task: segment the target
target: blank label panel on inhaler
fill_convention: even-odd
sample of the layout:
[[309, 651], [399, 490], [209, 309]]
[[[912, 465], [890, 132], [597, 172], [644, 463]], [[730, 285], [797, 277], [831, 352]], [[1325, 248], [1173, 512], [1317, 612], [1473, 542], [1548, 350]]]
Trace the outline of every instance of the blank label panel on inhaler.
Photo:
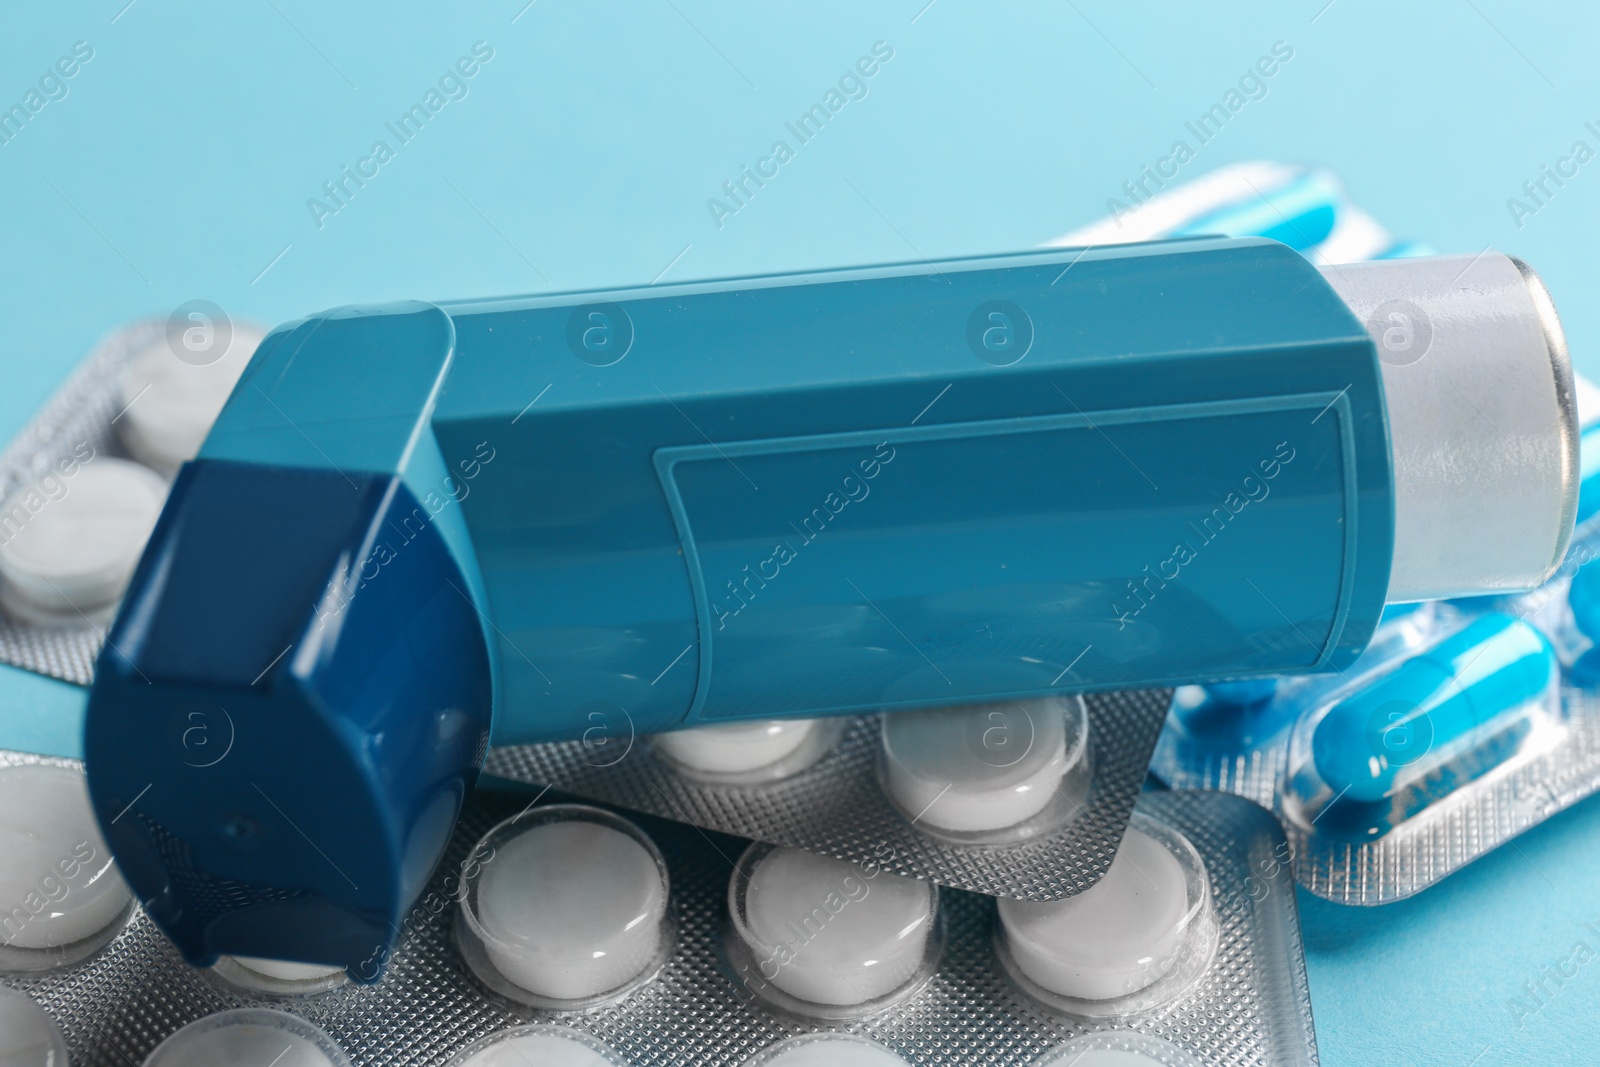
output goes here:
[[[512, 300], [342, 308], [279, 327], [263, 341], [197, 458], [182, 467], [101, 655], [88, 715], [87, 763], [95, 808], [128, 883], [191, 963], [227, 954], [343, 966], [360, 982], [379, 978], [400, 923], [435, 865], [489, 745], [579, 738], [617, 743], [694, 724], [823, 716], [1344, 668], [1366, 645], [1386, 601], [1532, 588], [1549, 575], [1570, 537], [1577, 481], [1571, 374], [1555, 313], [1536, 277], [1506, 256], [1318, 268], [1264, 239], [1193, 240]], [[1486, 515], [1506, 518], [1495, 537], [1481, 536]]]

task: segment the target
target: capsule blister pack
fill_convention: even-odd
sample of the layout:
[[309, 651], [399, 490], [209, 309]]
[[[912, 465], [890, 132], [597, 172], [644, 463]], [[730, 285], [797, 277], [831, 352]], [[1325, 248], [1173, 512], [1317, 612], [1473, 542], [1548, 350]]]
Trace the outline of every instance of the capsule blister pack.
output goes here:
[[[84, 802], [81, 825], [63, 826], [46, 805], [18, 805], [9, 832], [33, 842], [24, 874], [55, 898], [49, 922], [103, 929], [92, 953], [31, 971], [0, 970], [0, 1062], [59, 1067], [64, 1049], [77, 1067], [268, 1062], [295, 1067], [492, 1067], [712, 1063], [736, 1066], [1103, 1063], [1181, 1067], [1315, 1064], [1316, 1054], [1286, 839], [1268, 812], [1223, 793], [1161, 792], [1142, 797], [1117, 860], [1098, 886], [1068, 900], [1037, 902], [989, 897], [894, 875], [882, 863], [852, 863], [514, 788], [472, 796], [444, 863], [406, 920], [380, 979], [367, 985], [314, 966], [226, 959], [208, 970], [188, 966], [137, 906], [106, 916], [49, 858], [85, 833], [102, 849]], [[79, 790], [71, 763], [28, 759]], [[82, 930], [54, 929], [54, 940], [78, 937]], [[113, 867], [99, 873], [121, 887]]]
[[487, 772], [756, 840], [801, 848], [851, 862], [878, 862], [891, 872], [985, 894], [1043, 900], [1071, 895], [1092, 885], [1109, 866], [1141, 785], [1171, 691], [1142, 690], [891, 713], [837, 720], [759, 721], [699, 728], [648, 737], [608, 731], [578, 741], [499, 747], [489, 751]]
[[1288, 754], [1288, 735], [1304, 708], [1373, 674], [1395, 659], [1417, 649], [1433, 629], [1437, 608], [1433, 603], [1398, 605], [1387, 610], [1369, 647], [1357, 661], [1341, 673], [1182, 686], [1175, 690], [1167, 721], [1152, 755], [1150, 773], [1174, 789], [1217, 789], [1244, 796], [1270, 809], [1274, 806]]
[[1583, 659], [1593, 647], [1579, 626], [1585, 585], [1600, 578], [1593, 561], [1600, 531], [1585, 525], [1551, 582], [1527, 594], [1391, 608], [1370, 649], [1343, 673], [1261, 683], [1227, 683], [1178, 689], [1151, 771], [1170, 786], [1226, 789], [1275, 808], [1287, 830], [1298, 880], [1313, 893], [1338, 903], [1372, 905], [1405, 899], [1600, 788], [1600, 695]]

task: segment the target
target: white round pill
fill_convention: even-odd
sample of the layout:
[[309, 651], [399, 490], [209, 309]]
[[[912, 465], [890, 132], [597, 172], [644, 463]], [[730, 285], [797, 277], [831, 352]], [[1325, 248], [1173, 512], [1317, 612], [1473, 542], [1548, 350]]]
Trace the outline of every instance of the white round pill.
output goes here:
[[897, 806], [919, 825], [960, 833], [993, 831], [1015, 826], [1039, 814], [1050, 804], [1068, 771], [1081, 765], [1085, 757], [1086, 724], [1082, 701], [1072, 697], [886, 713], [882, 720], [883, 766], [888, 793]]
[[129, 904], [131, 896], [100, 833], [90, 805], [84, 775], [78, 770], [52, 765], [20, 765], [0, 768], [0, 910], [0, 947], [54, 951], [104, 934]]
[[451, 1061], [449, 1067], [619, 1067], [624, 1061], [599, 1041], [579, 1031], [555, 1025], [540, 1024], [503, 1032], [475, 1044]]
[[756, 844], [744, 854], [730, 882], [730, 908], [736, 932], [751, 955], [759, 977], [795, 999], [811, 1004], [837, 1006], [858, 1005], [889, 995], [918, 976], [936, 923], [937, 891], [932, 884], [792, 848]]
[[15, 617], [42, 624], [107, 620], [131, 577], [167, 496], [168, 484], [150, 470], [129, 461], [101, 456], [80, 465], [72, 476], [52, 474], [12, 494], [0, 507], [0, 604]]
[[217, 1067], [221, 1065], [270, 1065], [274, 1067], [348, 1067], [348, 1060], [336, 1044], [319, 1027], [287, 1013], [268, 1009], [237, 1009], [210, 1016], [183, 1027], [159, 1044], [144, 1061], [144, 1067]]
[[169, 476], [184, 462], [194, 458], [264, 334], [251, 325], [214, 323], [209, 333], [200, 324], [170, 339], [166, 333], [129, 362], [119, 381], [121, 414], [117, 420], [118, 431], [129, 452], [142, 462]]
[[344, 973], [342, 966], [331, 966], [324, 963], [296, 963], [292, 960], [269, 960], [263, 957], [224, 957], [224, 960], [231, 960], [245, 970], [246, 977], [256, 973], [275, 982], [320, 982], [336, 979]]
[[343, 967], [303, 963], [256, 957], [234, 956], [229, 958], [247, 970], [283, 982], [306, 982], [332, 978], [345, 972]]
[[1008, 950], [1019, 971], [1049, 993], [1078, 1000], [1103, 1001], [1133, 993], [1160, 979], [1178, 964], [1188, 928], [1203, 900], [1197, 900], [1184, 864], [1169, 845], [1131, 824], [1109, 869], [1097, 883], [1077, 895], [1047, 902], [999, 898], [998, 911]]
[[671, 760], [690, 770], [713, 775], [743, 774], [780, 763], [801, 748], [817, 729], [820, 720], [756, 720], [704, 726], [655, 735], [653, 745]]
[[59, 1030], [48, 1014], [26, 994], [0, 987], [0, 1064], [4, 1067], [68, 1067], [68, 1051]]
[[875, 1042], [854, 1035], [834, 1033], [803, 1034], [778, 1043], [763, 1050], [745, 1062], [744, 1067], [905, 1067], [906, 1061], [887, 1048]]
[[565, 1001], [593, 997], [619, 988], [639, 977], [657, 960], [664, 942], [669, 894], [666, 866], [639, 831], [609, 813], [576, 805], [555, 805], [538, 810], [541, 821], [524, 830], [504, 824], [485, 838], [478, 853], [487, 857], [470, 886], [465, 916], [496, 970], [514, 985], [542, 997]]

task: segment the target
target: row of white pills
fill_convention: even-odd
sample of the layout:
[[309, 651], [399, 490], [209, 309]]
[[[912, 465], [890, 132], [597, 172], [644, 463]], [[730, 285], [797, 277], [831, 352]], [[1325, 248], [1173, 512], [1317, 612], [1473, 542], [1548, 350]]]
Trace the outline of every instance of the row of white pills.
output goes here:
[[[538, 940], [538, 933], [506, 935], [510, 947], [500, 950], [495, 932], [521, 930], [526, 918], [515, 909], [517, 899], [550, 897], [558, 906], [570, 894], [570, 907], [539, 905], [536, 915], [557, 916], [550, 936], [571, 938], [576, 953], [602, 952], [574, 984], [531, 979], [517, 983], [561, 1001], [593, 995], [623, 984], [609, 976], [637, 971], [661, 948], [658, 928], [667, 896], [665, 867], [647, 836], [609, 815], [612, 824], [578, 822], [505, 829], [514, 840], [480, 846], [499, 849], [499, 860], [476, 882], [486, 895], [480, 937], [507, 975], [520, 973], [509, 961], [519, 940]], [[12, 861], [0, 866], [0, 902], [16, 902], [0, 935], [0, 970], [37, 971], [72, 962], [66, 952], [90, 953], [115, 933], [117, 918], [129, 910], [129, 897], [90, 811], [80, 771], [58, 766], [27, 765], [0, 769], [0, 853]], [[940, 802], [954, 794], [963, 802], [950, 810], [970, 827], [989, 804], [1011, 819], [1063, 769], [1062, 716], [1054, 711], [1033, 716], [1040, 725], [1033, 736], [1047, 739], [1014, 763], [973, 762], [964, 740], [985, 712], [943, 709], [889, 717], [884, 728], [904, 783], [901, 800], [932, 809], [922, 796], [932, 791]], [[673, 734], [676, 755], [704, 766], [753, 766], [783, 755], [818, 727], [814, 721], [748, 724]], [[770, 879], [783, 888], [855, 877], [847, 864], [790, 850], [768, 850], [770, 865], [810, 865], [810, 877]], [[248, 985], [258, 978], [287, 983], [323, 981], [338, 973], [334, 969], [241, 959]], [[770, 894], [753, 894], [751, 942], [770, 943], [772, 931], [761, 929], [762, 916], [783, 913], [781, 900], [768, 910]], [[1132, 860], [1140, 870], [1156, 869], [1181, 885], [1158, 851]], [[924, 938], [932, 923], [907, 911], [896, 929], [914, 929]], [[622, 913], [629, 926], [610, 944], [605, 923]], [[872, 886], [923, 885], [911, 880], [881, 874]], [[737, 888], [763, 884], [768, 876], [749, 869]], [[871, 908], [889, 908], [898, 895], [882, 888]], [[867, 908], [855, 907], [839, 930], [866, 919]], [[890, 948], [867, 939], [868, 959], [887, 955]], [[931, 910], [925, 894], [904, 906]], [[1116, 885], [1120, 868], [1115, 866], [1102, 886]], [[1027, 766], [1037, 752], [1039, 769]]]
[[[1006, 830], [1024, 827], [1036, 832], [1049, 827], [1032, 825], [1043, 817], [1052, 826], [1072, 817], [1087, 777], [1088, 733], [1086, 709], [1080, 698], [1067, 697], [895, 712], [884, 716], [881, 725], [881, 778], [887, 796], [915, 825], [950, 840], [989, 843], [1003, 840]], [[715, 783], [751, 785], [796, 773], [825, 756], [830, 720], [771, 720], [702, 726], [653, 736], [653, 751], [682, 773]]]
[[[459, 913], [468, 965], [493, 989], [536, 1006], [568, 1009], [619, 999], [652, 978], [673, 951], [670, 880], [665, 862], [647, 834], [613, 813], [580, 805], [552, 805], [534, 809], [495, 828], [478, 844]], [[934, 973], [940, 949], [939, 891], [927, 883], [792, 849], [757, 843], [745, 851], [728, 886], [734, 936], [728, 956], [744, 962], [745, 987], [784, 1011], [823, 1018], [848, 1018], [870, 1013], [913, 993]], [[1164, 977], [1205, 904], [1203, 867], [1181, 837], [1147, 820], [1134, 823], [1106, 877], [1080, 895], [1053, 902], [999, 901], [1002, 956], [1024, 985], [1076, 1003], [1102, 1001], [1138, 990]], [[113, 938], [131, 911], [131, 899], [97, 830], [79, 770], [31, 763], [0, 769], [0, 892], [19, 906], [10, 910], [0, 954], [3, 969], [26, 972], [77, 963]], [[233, 1014], [208, 1021], [150, 1063], [184, 1064], [180, 1049], [252, 1041], [276, 1024]], [[310, 1030], [274, 1049], [292, 1057], [278, 1065], [337, 1063]], [[233, 961], [261, 975], [287, 981], [324, 978], [330, 969], [261, 961]], [[33, 1033], [42, 1014], [31, 1025], [7, 1025], [0, 1033], [16, 1033], [15, 1050], [0, 1041], [0, 1063], [14, 1051], [54, 1047]]]
[[37, 625], [106, 624], [130, 578], [167, 496], [168, 480], [183, 462], [194, 457], [263, 336], [255, 329], [238, 325], [210, 335], [211, 347], [175, 344], [165, 335], [139, 353], [125, 368], [118, 384], [122, 412], [114, 420], [123, 446], [137, 462], [97, 455], [86, 442], [37, 479], [15, 490], [0, 506], [0, 606], [14, 618]]
[[[621, 998], [656, 973], [671, 952], [670, 885], [666, 864], [647, 836], [630, 822], [601, 809], [563, 804], [533, 809], [494, 828], [475, 849], [483, 864], [465, 882], [459, 933], [469, 967], [492, 989], [538, 1008], [576, 1011]], [[733, 936], [727, 954], [745, 989], [788, 1013], [832, 1020], [867, 1015], [916, 992], [938, 966], [941, 930], [937, 886], [792, 848], [755, 843], [741, 857], [728, 887]], [[1191, 845], [1169, 828], [1139, 815], [1104, 878], [1077, 896], [1042, 902], [1001, 898], [998, 909], [1002, 956], [1027, 991], [1038, 987], [1050, 1000], [1089, 1005], [1135, 994], [1173, 972], [1211, 903], [1203, 865]]]

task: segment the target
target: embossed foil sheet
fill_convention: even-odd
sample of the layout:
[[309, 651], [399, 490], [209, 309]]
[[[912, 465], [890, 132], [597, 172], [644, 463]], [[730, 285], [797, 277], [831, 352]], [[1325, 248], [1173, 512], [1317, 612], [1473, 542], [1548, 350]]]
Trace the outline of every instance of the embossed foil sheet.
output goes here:
[[[1207, 933], [1177, 986], [1112, 1013], [1070, 1014], [1035, 1000], [1009, 977], [996, 956], [996, 899], [960, 890], [939, 889], [944, 941], [933, 968], [903, 1000], [864, 1018], [824, 1025], [776, 1012], [746, 990], [725, 949], [729, 879], [747, 841], [661, 819], [622, 813], [646, 833], [665, 857], [677, 937], [662, 967], [625, 999], [578, 1014], [538, 1011], [491, 992], [465, 965], [454, 934], [457, 876], [482, 834], [530, 807], [571, 798], [481, 789], [470, 800], [445, 861], [409, 917], [385, 975], [374, 985], [345, 984], [313, 995], [275, 997], [241, 990], [185, 963], [141, 910], [98, 955], [60, 974], [0, 978], [0, 983], [31, 996], [54, 1019], [66, 1038], [74, 1067], [136, 1067], [164, 1039], [186, 1024], [227, 1009], [272, 1007], [320, 1026], [358, 1067], [439, 1067], [472, 1043], [508, 1028], [533, 1023], [559, 1024], [593, 1036], [636, 1065], [738, 1065], [786, 1037], [827, 1030], [858, 1034], [886, 1046], [912, 1064], [945, 1067], [1034, 1064], [1068, 1041], [1090, 1033], [1106, 1048], [1167, 1049], [1151, 1061], [1179, 1067], [1298, 1067], [1318, 1062], [1286, 841], [1270, 815], [1244, 800], [1220, 793], [1161, 792], [1141, 798], [1140, 814], [1183, 835], [1200, 856], [1208, 883]], [[34, 757], [0, 754], [0, 762], [34, 761]]]

